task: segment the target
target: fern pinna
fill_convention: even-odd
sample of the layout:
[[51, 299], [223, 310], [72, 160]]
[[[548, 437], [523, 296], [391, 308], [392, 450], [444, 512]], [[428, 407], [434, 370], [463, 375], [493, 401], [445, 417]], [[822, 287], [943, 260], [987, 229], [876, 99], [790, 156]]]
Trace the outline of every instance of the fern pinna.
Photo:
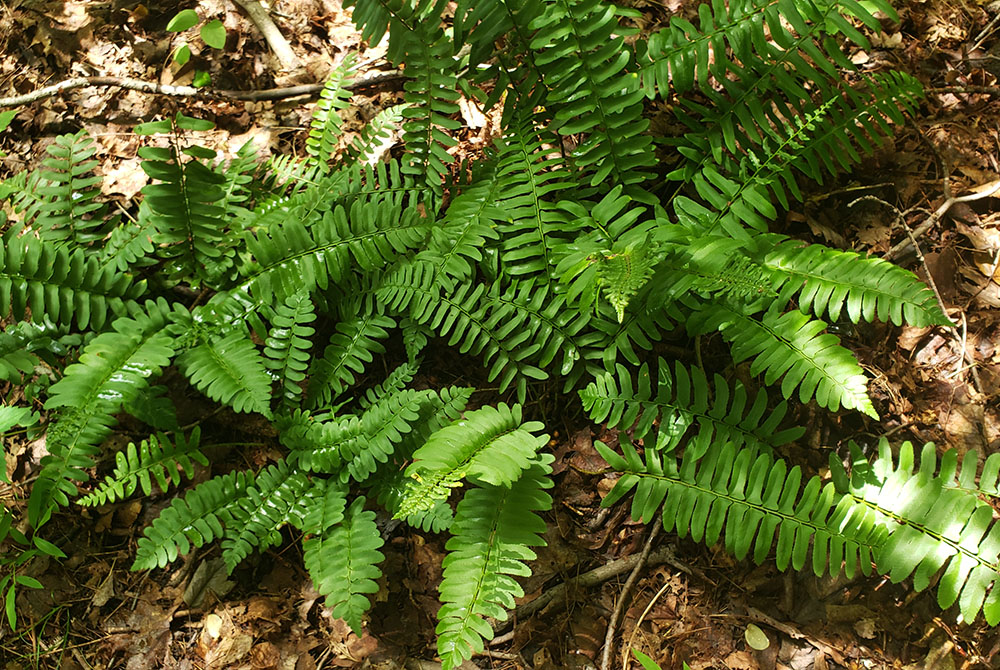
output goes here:
[[[213, 123], [182, 114], [140, 125], [142, 168], [151, 180], [130, 217], [110, 218], [99, 194], [92, 143], [83, 131], [57, 139], [40, 171], [4, 181], [9, 216], [0, 247], [0, 312], [11, 320], [0, 339], [0, 373], [9, 382], [36, 375], [36, 360], [54, 369], [51, 387], [43, 383], [47, 450], [28, 504], [28, 520], [36, 530], [84, 488], [81, 504], [102, 504], [139, 494], [158, 497], [192, 477], [202, 482], [177, 494], [139, 538], [134, 569], [161, 568], [193, 548], [218, 541], [228, 571], [282, 541], [286, 524], [302, 532], [304, 564], [335, 615], [361, 633], [395, 524], [449, 535], [438, 619], [438, 655], [449, 670], [480, 651], [513, 604], [543, 534], [552, 485], [548, 437], [530, 410], [551, 387], [578, 392], [592, 420], [619, 430], [623, 453], [598, 448], [620, 477], [605, 504], [633, 494], [633, 515], [746, 556], [822, 573], [880, 571], [923, 587], [941, 569], [941, 606], [959, 602], [963, 617], [1000, 618], [995, 527], [976, 495], [996, 492], [997, 461], [990, 459], [978, 485], [971, 464], [956, 478], [955, 457], [926, 451], [915, 474], [911, 451], [832, 470], [832, 482], [808, 477], [775, 455], [803, 432], [784, 420], [793, 401], [878, 417], [863, 368], [826, 325], [842, 319], [932, 326], [950, 323], [930, 291], [908, 270], [849, 251], [799, 243], [770, 231], [771, 222], [815, 183], [869, 154], [921, 100], [920, 84], [902, 74], [855, 72], [843, 44], [868, 45], [864, 30], [880, 28], [873, 12], [894, 13], [884, 1], [715, 0], [698, 6], [698, 26], [679, 17], [651, 35], [634, 29], [636, 12], [601, 0], [460, 0], [447, 6], [436, 0], [353, 0], [357, 28], [373, 44], [388, 34], [387, 58], [402, 71], [404, 104], [384, 110], [351, 142], [342, 133], [350, 98], [351, 56], [329, 75], [305, 139], [305, 157], [264, 157], [247, 144], [226, 160], [202, 142]], [[672, 339], [716, 334], [764, 387], [682, 361], [652, 360], [669, 333]], [[254, 469], [233, 469], [211, 455], [222, 449], [214, 422], [233, 412], [270, 447]], [[445, 349], [479, 360], [493, 396], [434, 383]], [[482, 106], [491, 130], [468, 163], [456, 163], [462, 105]], [[654, 137], [647, 101], [668, 101], [683, 134]], [[117, 454], [103, 452], [124, 412], [146, 427]], [[205, 397], [188, 426], [177, 398], [192, 389]], [[967, 511], [967, 523], [949, 523], [941, 510]], [[384, 155], [398, 135], [403, 157]]]

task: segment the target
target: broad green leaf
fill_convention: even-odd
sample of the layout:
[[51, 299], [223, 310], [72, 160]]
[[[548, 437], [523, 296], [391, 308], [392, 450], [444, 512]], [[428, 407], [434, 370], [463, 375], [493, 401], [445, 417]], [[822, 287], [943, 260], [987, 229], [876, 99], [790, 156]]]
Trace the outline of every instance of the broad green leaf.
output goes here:
[[211, 82], [211, 77], [208, 72], [201, 70], [196, 70], [193, 78], [192, 85], [197, 88], [203, 87], [209, 85]]
[[171, 19], [166, 28], [168, 32], [180, 32], [189, 29], [198, 23], [200, 19], [196, 11], [191, 9], [187, 9], [179, 12]]
[[633, 648], [632, 652], [635, 657], [640, 663], [645, 670], [661, 670], [660, 666], [653, 661], [650, 657], [639, 651]]
[[749, 623], [746, 628], [744, 635], [746, 641], [750, 647], [756, 650], [762, 650], [767, 649], [770, 645], [770, 641], [762, 629], [755, 624]]
[[224, 26], [220, 20], [214, 20], [200, 27], [200, 35], [203, 41], [209, 46], [216, 49], [224, 49], [226, 42], [226, 31]]
[[173, 58], [176, 63], [181, 66], [185, 65], [189, 61], [191, 54], [190, 48], [188, 44], [184, 43], [179, 46], [175, 52]]

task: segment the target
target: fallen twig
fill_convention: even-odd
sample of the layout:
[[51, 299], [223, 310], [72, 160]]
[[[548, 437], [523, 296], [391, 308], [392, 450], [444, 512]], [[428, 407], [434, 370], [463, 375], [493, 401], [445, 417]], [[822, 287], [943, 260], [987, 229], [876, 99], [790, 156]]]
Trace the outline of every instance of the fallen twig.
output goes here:
[[[634, 556], [618, 559], [568, 580], [549, 589], [533, 600], [518, 606], [508, 620], [494, 623], [494, 630], [498, 632], [512, 625], [515, 620], [529, 617], [550, 605], [555, 609], [564, 605], [571, 590], [579, 588], [587, 588], [601, 584], [634, 568], [641, 556]], [[695, 576], [711, 584], [715, 584], [702, 573], [678, 560], [670, 547], [664, 547], [651, 552], [645, 562], [649, 567], [666, 563], [689, 575]]]
[[658, 535], [662, 524], [654, 523], [636, 564], [625, 583], [621, 591], [617, 602], [608, 624], [601, 659], [600, 670], [610, 670], [611, 661], [615, 635], [630, 592], [649, 556], [654, 541]]
[[991, 95], [1000, 95], [1000, 86], [966, 85], [964, 86], [949, 86], [925, 88], [924, 93], [979, 93]]
[[252, 22], [262, 34], [271, 50], [275, 55], [284, 70], [292, 70], [298, 66], [299, 60], [286, 39], [271, 18], [267, 10], [256, 0], [232, 0], [238, 5], [244, 9]]
[[[165, 85], [129, 78], [101, 76], [71, 78], [22, 95], [0, 98], [0, 108], [16, 107], [47, 98], [68, 90], [89, 87], [113, 87], [153, 94], [207, 100], [223, 100], [253, 102], [279, 100], [303, 96], [315, 96], [323, 90], [323, 84], [310, 84], [253, 91], [226, 90]], [[405, 75], [398, 70], [383, 72], [377, 72], [367, 77], [360, 78], [350, 83], [347, 88], [355, 89], [400, 79]]]

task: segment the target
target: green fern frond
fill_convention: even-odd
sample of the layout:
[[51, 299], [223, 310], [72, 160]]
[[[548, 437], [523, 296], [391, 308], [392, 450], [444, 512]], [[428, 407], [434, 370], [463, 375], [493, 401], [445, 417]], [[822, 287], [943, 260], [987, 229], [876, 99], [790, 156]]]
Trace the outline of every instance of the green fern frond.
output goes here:
[[256, 548], [263, 550], [281, 543], [280, 528], [289, 521], [293, 508], [310, 485], [305, 475], [283, 460], [259, 472], [253, 483], [235, 500], [236, 504], [229, 509], [229, 517], [225, 523], [225, 533], [222, 543], [222, 557], [229, 573]]
[[658, 362], [658, 377], [654, 386], [645, 362], [639, 369], [634, 382], [630, 370], [622, 365], [617, 366], [617, 378], [609, 372], [598, 377], [579, 393], [584, 407], [595, 423], [606, 423], [609, 428], [633, 429], [634, 439], [642, 439], [651, 433], [655, 426], [660, 437], [654, 441], [660, 451], [672, 449], [679, 444], [685, 435], [690, 436], [685, 449], [694, 452], [693, 457], [704, 455], [712, 443], [731, 442], [736, 446], [751, 445], [764, 452], [793, 441], [802, 435], [804, 429], [796, 427], [778, 430], [787, 410], [787, 404], [782, 402], [772, 409], [768, 408], [766, 392], [750, 393], [737, 381], [733, 387], [717, 374], [711, 387], [701, 368], [687, 368], [677, 361], [672, 376], [669, 364], [661, 358]]
[[830, 321], [838, 321], [843, 311], [852, 322], [881, 320], [898, 326], [907, 323], [916, 327], [931, 325], [951, 326], [951, 321], [942, 311], [932, 291], [911, 272], [878, 258], [867, 258], [855, 253], [836, 250], [819, 245], [803, 245], [797, 242], [787, 242], [780, 244], [769, 244], [762, 264], [779, 273], [772, 286], [778, 292], [787, 286], [795, 286], [799, 308], [821, 316], [825, 314]]
[[180, 483], [182, 473], [190, 479], [194, 474], [194, 461], [207, 468], [208, 460], [199, 448], [200, 428], [196, 426], [187, 439], [179, 433], [173, 443], [163, 434], [152, 435], [138, 445], [132, 442], [115, 456], [116, 466], [112, 474], [104, 479], [94, 491], [78, 500], [78, 504], [86, 506], [96, 506], [121, 500], [131, 495], [140, 487], [147, 497], [152, 494], [152, 481], [156, 482], [162, 492], [166, 492], [171, 484], [175, 486]]
[[92, 158], [96, 152], [94, 142], [84, 128], [76, 133], [57, 136], [54, 142], [45, 149], [49, 156], [42, 163], [38, 193], [44, 200], [33, 223], [44, 240], [67, 240], [78, 246], [86, 245], [101, 238], [105, 221], [103, 215], [104, 205], [96, 200], [102, 178], [93, 174], [93, 170], [99, 163]]
[[283, 406], [295, 405], [302, 393], [301, 384], [304, 380], [312, 344], [310, 340], [316, 329], [309, 325], [316, 320], [315, 310], [308, 293], [302, 292], [287, 298], [283, 303], [276, 306], [274, 315], [270, 319], [272, 326], [263, 351], [267, 368], [271, 370], [281, 389], [281, 402]]
[[112, 229], [110, 236], [101, 251], [102, 263], [121, 272], [153, 263], [155, 247], [153, 240], [157, 235], [157, 219], [149, 212], [149, 206], [145, 199], [139, 204], [139, 214], [136, 220], [125, 219]]
[[784, 313], [770, 308], [761, 318], [746, 315], [722, 303], [703, 306], [688, 325], [694, 332], [703, 333], [718, 329], [732, 346], [732, 356], [737, 362], [753, 357], [750, 369], [752, 375], [763, 373], [765, 383], [770, 385], [781, 379], [781, 393], [786, 398], [791, 398], [797, 389], [800, 402], [807, 402], [813, 397], [822, 406], [834, 411], [841, 407], [858, 410], [874, 418], [877, 414], [867, 394], [867, 379], [853, 355], [839, 344], [839, 338], [832, 334], [822, 332], [827, 326], [824, 322], [813, 319], [797, 310]]
[[886, 539], [886, 530], [872, 511], [846, 497], [837, 494], [832, 483], [823, 484], [815, 475], [802, 487], [802, 471], [797, 465], [789, 470], [783, 460], [776, 460], [752, 447], [736, 448], [731, 442], [714, 445], [700, 460], [686, 454], [679, 464], [671, 458], [663, 459], [655, 449], [646, 448], [644, 461], [629, 441], [622, 442], [623, 458], [598, 441], [594, 444], [600, 454], [614, 469], [624, 473], [601, 504], [609, 508], [634, 489], [631, 512], [633, 520], [651, 521], [659, 516], [665, 530], [711, 546], [722, 539], [727, 551], [741, 560], [753, 549], [753, 561], [761, 564], [775, 546], [775, 559], [780, 570], [805, 568], [811, 554], [811, 567], [817, 576], [838, 574], [842, 568], [852, 578], [858, 568], [865, 575], [871, 574], [872, 560]]
[[16, 225], [5, 232], [0, 249], [0, 314], [22, 321], [30, 309], [31, 319], [40, 323], [46, 318], [57, 324], [75, 324], [80, 329], [102, 330], [110, 317], [125, 315], [127, 303], [138, 299], [145, 291], [145, 281], [134, 281], [132, 277], [100, 263], [97, 259], [80, 249], [71, 251], [64, 245], [57, 245], [29, 234], [20, 235]]
[[143, 532], [144, 537], [139, 539], [132, 570], [142, 570], [165, 566], [181, 555], [187, 555], [192, 546], [199, 547], [223, 536], [224, 532], [223, 526], [233, 518], [234, 510], [254, 482], [253, 473], [241, 471], [215, 477], [201, 484], [181, 497], [174, 498], [171, 503]]
[[405, 103], [380, 110], [366, 125], [358, 136], [356, 136], [346, 150], [347, 156], [345, 160], [348, 164], [356, 164], [370, 165], [379, 159], [389, 147], [390, 138], [398, 131], [404, 118], [404, 112], [409, 108]]
[[330, 479], [316, 479], [311, 481], [312, 491], [304, 498], [308, 498], [308, 504], [304, 508], [300, 519], [293, 516], [289, 519], [299, 530], [306, 534], [315, 535], [323, 534], [330, 528], [342, 522], [347, 504], [346, 496], [347, 492], [345, 487]]
[[237, 412], [256, 412], [270, 417], [271, 379], [266, 370], [264, 359], [243, 328], [237, 328], [224, 335], [210, 337], [198, 343], [178, 357], [177, 364], [193, 385], [211, 399], [229, 405]]
[[42, 469], [29, 501], [29, 519], [36, 529], [45, 521], [55, 505], [65, 505], [78, 493], [73, 481], [85, 481], [88, 477], [85, 470], [94, 466], [93, 456], [116, 422], [113, 415], [148, 386], [149, 381], [169, 364], [175, 350], [173, 340], [164, 330], [167, 312], [166, 302], [146, 304], [146, 313], [116, 320], [111, 331], [97, 336], [85, 348], [78, 362], [68, 367], [63, 378], [50, 388], [45, 408], [60, 410], [48, 429], [46, 445], [50, 454], [42, 459]]
[[[27, 427], [33, 425], [38, 422], [39, 416], [29, 408], [4, 405], [0, 405], [0, 439], [2, 439], [2, 434], [16, 426]], [[10, 484], [11, 482], [6, 469], [6, 465], [0, 469], [0, 481]], [[3, 444], [0, 442], [0, 458], [5, 458], [6, 454]], [[0, 533], [0, 536], [4, 536], [4, 533]]]
[[[951, 449], [943, 456], [941, 472], [935, 475], [938, 459], [933, 443], [924, 444], [918, 463], [911, 442], [902, 444], [896, 459], [884, 437], [878, 445], [879, 457], [870, 465], [856, 444], [851, 444], [852, 467], [849, 476], [840, 460], [831, 454], [831, 474], [839, 492], [874, 514], [877, 520], [888, 528], [889, 536], [875, 556], [878, 569], [895, 583], [912, 576], [914, 588], [919, 591], [927, 588], [939, 574], [937, 600], [943, 610], [958, 602], [962, 620], [972, 623], [981, 611], [989, 625], [996, 625], [1000, 619], [1000, 524], [995, 523], [992, 507], [980, 499], [974, 483], [975, 465], [964, 464], [961, 480], [955, 482], [956, 453]], [[986, 477], [986, 488], [995, 488], [995, 474]]]
[[326, 605], [331, 608], [334, 617], [344, 619], [357, 635], [362, 634], [362, 616], [371, 607], [367, 594], [378, 593], [378, 586], [375, 580], [381, 576], [381, 571], [376, 565], [384, 560], [384, 555], [378, 550], [384, 543], [375, 522], [375, 512], [364, 511], [365, 497], [358, 497], [347, 509], [342, 521], [331, 526], [303, 542], [304, 563], [318, 591], [326, 597]]
[[443, 562], [444, 574], [439, 590], [442, 606], [438, 613], [438, 652], [445, 670], [456, 668], [475, 653], [483, 651], [484, 641], [493, 639], [493, 630], [486, 617], [502, 621], [507, 619], [507, 611], [515, 607], [515, 599], [525, 594], [515, 578], [531, 575], [531, 569], [524, 563], [537, 557], [530, 547], [544, 545], [545, 522], [537, 513], [551, 508], [551, 497], [545, 491], [553, 485], [548, 477], [553, 456], [545, 454], [535, 461], [509, 486], [488, 485], [470, 490], [459, 503], [446, 547], [449, 552]]
[[348, 88], [355, 66], [355, 58], [353, 54], [347, 54], [341, 62], [330, 72], [324, 84], [310, 122], [310, 128], [306, 143], [306, 151], [319, 164], [324, 166], [333, 158], [342, 130], [342, 121], [338, 113], [349, 107], [351, 94]]
[[411, 382], [418, 371], [419, 365], [415, 362], [408, 362], [397, 366], [378, 386], [366, 390], [365, 394], [358, 399], [358, 408], [363, 411], [375, 405], [380, 399], [398, 392]]
[[625, 11], [597, 0], [550, 0], [545, 11], [532, 21], [531, 27], [535, 32], [529, 45], [536, 53], [535, 62], [541, 70], [547, 90], [546, 105], [555, 113], [549, 129], [564, 136], [582, 134], [583, 138], [572, 154], [573, 163], [589, 177], [589, 186], [596, 186], [604, 182], [624, 186], [631, 196], [646, 201], [650, 199], [638, 186], [650, 177], [649, 169], [655, 164], [651, 137], [645, 134], [650, 122], [643, 115], [642, 93], [637, 75], [625, 71], [630, 59], [630, 50], [624, 46], [624, 34], [628, 31], [619, 26], [619, 18]]
[[388, 337], [388, 329], [394, 328], [396, 324], [394, 320], [371, 309], [362, 311], [359, 303], [353, 303], [344, 310], [344, 314], [362, 314], [336, 324], [336, 333], [332, 335], [322, 357], [314, 358], [305, 400], [307, 407], [326, 407], [345, 390], [355, 383], [357, 376], [364, 373], [366, 364], [371, 363], [374, 355], [385, 353], [385, 348], [377, 341]]
[[464, 479], [483, 485], [509, 486], [530, 466], [538, 450], [548, 442], [548, 436], [533, 434], [544, 428], [543, 424], [531, 421], [522, 423], [521, 406], [501, 403], [495, 408], [488, 406], [468, 413], [460, 420], [435, 432], [413, 455], [414, 461], [406, 470], [406, 476], [411, 478], [395, 516], [401, 518], [430, 508], [439, 500], [446, 499], [454, 488], [462, 485]]

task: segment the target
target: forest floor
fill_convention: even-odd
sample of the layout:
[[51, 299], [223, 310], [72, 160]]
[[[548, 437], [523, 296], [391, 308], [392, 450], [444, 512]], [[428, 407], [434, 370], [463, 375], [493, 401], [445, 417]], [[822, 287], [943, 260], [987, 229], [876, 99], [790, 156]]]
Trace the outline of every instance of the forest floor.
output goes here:
[[[69, 558], [44, 564], [37, 576], [47, 588], [18, 596], [19, 631], [0, 628], [0, 670], [128, 668], [434, 668], [434, 628], [444, 537], [397, 531], [385, 546], [384, 578], [364, 634], [360, 639], [323, 607], [303, 568], [299, 544], [292, 540], [227, 578], [214, 549], [200, 549], [163, 571], [129, 572], [136, 538], [168, 497], [91, 509], [68, 508], [51, 523]], [[933, 594], [873, 578], [825, 579], [732, 560], [722, 551], [665, 535], [658, 538], [625, 607], [620, 636], [667, 668], [751, 670], [848, 668], [930, 670], [1000, 668], [1000, 634], [984, 624], [957, 623], [955, 610], [939, 611]], [[1000, 9], [964, 0], [913, 0], [899, 5], [900, 22], [885, 22], [870, 51], [854, 50], [851, 58], [863, 70], [897, 69], [911, 73], [933, 90], [917, 116], [854, 172], [831, 180], [775, 225], [784, 234], [883, 257], [906, 237], [896, 213], [915, 229], [950, 196], [984, 193], [1000, 184], [1000, 89], [969, 89], [996, 86], [1000, 70]], [[105, 75], [186, 86], [203, 69], [215, 88], [251, 90], [318, 82], [348, 53], [357, 53], [363, 72], [389, 69], [382, 46], [364, 46], [338, 0], [277, 0], [273, 17], [292, 47], [298, 67], [284, 71], [251, 21], [230, 0], [162, 1], [152, 8], [135, 1], [9, 0], [0, 4], [0, 96], [26, 93], [71, 76]], [[922, 258], [910, 252], [897, 261], [933, 281], [958, 328], [953, 331], [880, 325], [836, 328], [864, 365], [882, 422], [799, 407], [795, 418], [809, 430], [792, 457], [821, 469], [825, 458], [817, 447], [842, 447], [849, 439], [870, 446], [881, 436], [989, 453], [1000, 451], [1000, 196], [958, 201], [918, 239]], [[593, 668], [629, 570], [589, 586], [573, 585], [578, 574], [641, 554], [650, 530], [629, 521], [624, 507], [599, 512], [600, 495], [610, 488], [592, 440], [617, 438], [588, 423], [574, 397], [532, 409], [546, 415], [556, 461], [555, 506], [548, 516], [550, 529], [525, 589], [524, 603], [568, 580], [571, 586], [541, 612], [517, 618], [512, 630], [473, 661], [479, 668]], [[1, 139], [2, 176], [35, 167], [55, 135], [85, 127], [98, 142], [104, 195], [127, 210], [146, 181], [136, 153], [142, 139], [130, 132], [136, 123], [183, 112], [216, 122], [207, 143], [228, 155], [251, 139], [261, 153], [302, 153], [313, 101], [227, 102], [174, 98], [132, 91], [86, 88], [27, 104]], [[191, 62], [179, 70], [169, 58], [182, 37], [164, 30], [170, 16], [194, 6], [203, 20], [220, 19], [228, 30], [226, 49], [211, 49], [193, 37]], [[10, 507], [22, 506], [43, 443], [8, 444], [9, 466], [21, 476], [12, 488], [0, 484], [0, 498]], [[402, 95], [398, 81], [359, 89], [344, 124], [348, 134]], [[662, 25], [672, 12], [697, 16], [692, 0], [637, 1], [644, 32]], [[489, 139], [489, 125], [478, 110], [467, 108], [460, 152], [475, 152]], [[246, 440], [245, 427], [235, 415], [219, 414], [216, 429]], [[767, 634], [769, 648], [755, 652], [744, 639], [750, 622]], [[271, 458], [266, 448], [244, 457], [263, 463]], [[448, 370], [449, 356], [444, 351], [432, 369]], [[702, 347], [707, 361], [717, 349], [711, 340]]]

